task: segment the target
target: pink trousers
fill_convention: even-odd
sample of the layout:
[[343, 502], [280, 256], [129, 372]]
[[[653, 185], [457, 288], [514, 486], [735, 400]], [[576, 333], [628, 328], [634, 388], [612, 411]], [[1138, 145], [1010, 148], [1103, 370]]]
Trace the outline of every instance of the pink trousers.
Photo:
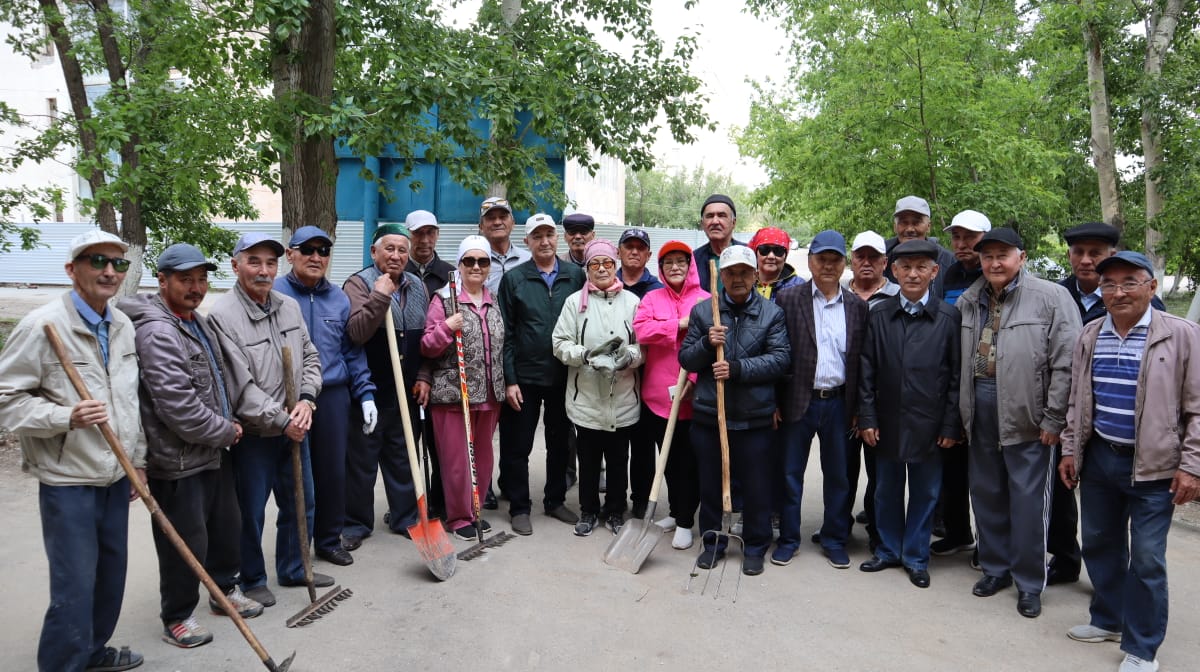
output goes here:
[[[438, 404], [430, 406], [446, 507], [446, 528], [451, 531], [473, 524], [474, 520], [469, 456], [461, 405]], [[492, 403], [483, 408], [471, 408], [470, 416], [480, 501], [481, 505], [491, 479], [494, 464], [493, 437], [500, 414], [500, 404]]]

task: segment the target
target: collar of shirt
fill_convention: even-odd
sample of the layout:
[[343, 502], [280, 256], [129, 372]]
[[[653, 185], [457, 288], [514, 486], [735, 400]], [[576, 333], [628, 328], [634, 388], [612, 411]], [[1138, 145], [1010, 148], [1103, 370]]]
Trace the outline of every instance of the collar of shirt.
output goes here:
[[[928, 289], [918, 302], [913, 302], [909, 300], [901, 294], [899, 295], [901, 306], [905, 311], [914, 314], [920, 311], [922, 307], [928, 303], [929, 299], [929, 292]], [[916, 305], [916, 310], [911, 309]]]
[[99, 327], [102, 322], [107, 323], [111, 323], [111, 312], [106, 305], [104, 315], [99, 314], [89, 305], [84, 300], [74, 289], [70, 294], [73, 304], [82, 318], [94, 332]]
[[[1009, 295], [1020, 285], [1021, 273], [1019, 271], [1012, 281], [1003, 289], [999, 298], [1002, 301], [1006, 300]], [[984, 289], [979, 295], [979, 302], [985, 306], [989, 305], [990, 298], [993, 296], [993, 291], [992, 286], [989, 282], [985, 282]]]
[[1076, 288], [1080, 296], [1081, 301], [1089, 308], [1096, 303], [1102, 301], [1102, 296], [1098, 284], [1094, 291], [1090, 293], [1085, 293], [1079, 286], [1078, 282], [1076, 282]]
[[833, 299], [827, 299], [823, 293], [814, 282], [811, 282], [814, 302], [818, 302], [822, 305], [841, 303], [843, 299], [843, 296], [839, 284], [839, 289]]
[[553, 271], [545, 272], [538, 269], [540, 275], [547, 285], [551, 285], [555, 279], [559, 271], [559, 261], [556, 256], [554, 263]]
[[[1133, 327], [1130, 332], [1134, 329], [1148, 329], [1150, 323], [1153, 310], [1153, 306], [1148, 306], [1146, 311], [1139, 320]], [[1119, 334], [1116, 334], [1111, 314], [1106, 314], [1103, 321], [1100, 331], [1113, 334], [1120, 338]]]

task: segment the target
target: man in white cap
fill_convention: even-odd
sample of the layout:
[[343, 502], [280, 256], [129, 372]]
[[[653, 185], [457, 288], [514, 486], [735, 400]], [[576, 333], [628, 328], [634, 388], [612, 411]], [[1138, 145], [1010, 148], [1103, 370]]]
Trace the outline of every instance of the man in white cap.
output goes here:
[[[893, 229], [896, 235], [886, 241], [886, 247], [889, 254], [897, 244], [911, 240], [928, 239], [939, 242], [929, 238], [931, 209], [926, 200], [912, 194], [899, 199], [896, 203], [893, 218]], [[937, 262], [941, 270], [930, 288], [931, 293], [940, 298], [944, 296], [943, 279], [947, 270], [955, 262], [955, 255], [939, 245], [939, 250]], [[889, 279], [895, 281], [890, 264], [884, 271]]]
[[530, 259], [530, 252], [518, 246], [511, 241], [511, 235], [515, 225], [512, 207], [506, 199], [501, 197], [490, 197], [481, 202], [479, 230], [480, 234], [487, 238], [491, 246], [490, 254], [492, 261], [486, 285], [493, 294], [498, 291], [501, 278], [505, 272]]
[[[43, 672], [92, 669], [127, 670], [142, 665], [143, 656], [124, 647], [119, 650], [107, 645], [120, 615], [126, 578], [130, 483], [98, 427], [108, 422], [139, 473], [144, 469], [146, 448], [140, 418], [138, 392], [139, 370], [132, 323], [126, 315], [107, 304], [117, 293], [131, 262], [124, 257], [129, 246], [115, 235], [96, 229], [72, 239], [65, 269], [73, 289], [21, 319], [0, 354], [0, 423], [21, 439], [22, 469], [38, 479], [40, 512], [50, 580], [50, 606], [45, 615], [37, 657], [37, 668]], [[53, 325], [94, 398], [84, 402], [68, 382], [43, 331], [44, 325]], [[12, 661], [13, 668], [33, 667], [29, 662]]]
[[420, 277], [426, 287], [427, 294], [431, 297], [440, 289], [448, 284], [450, 275], [454, 270], [454, 266], [439, 257], [436, 248], [440, 235], [439, 225], [434, 213], [424, 210], [415, 210], [406, 217], [405, 224], [411, 235], [412, 244], [408, 263], [404, 271]]

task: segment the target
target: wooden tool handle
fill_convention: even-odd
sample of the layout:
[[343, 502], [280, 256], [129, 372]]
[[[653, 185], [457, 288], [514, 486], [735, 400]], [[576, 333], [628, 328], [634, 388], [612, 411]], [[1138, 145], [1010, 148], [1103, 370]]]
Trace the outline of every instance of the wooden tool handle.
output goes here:
[[414, 488], [415, 499], [420, 500], [426, 495], [412, 428], [412, 422], [408, 402], [409, 395], [406, 391], [390, 301], [385, 314], [385, 328], [389, 349], [399, 409]]
[[[716, 395], [718, 428], [722, 465], [722, 512], [732, 514], [732, 502], [731, 498], [729, 444], [726, 423], [725, 392], [725, 380], [716, 380]], [[721, 326], [720, 315], [720, 305], [717, 263], [715, 259], [709, 259], [711, 300], [714, 326]], [[716, 347], [716, 360], [720, 362], [725, 360], [725, 352], [723, 344]]]
[[[296, 512], [298, 540], [310, 602], [316, 602], [316, 595], [309, 552], [306, 507], [304, 491], [303, 468], [301, 452], [301, 442], [292, 440], [291, 445], [291, 458], [293, 473], [294, 505]], [[293, 359], [290, 346], [284, 345], [281, 350], [286, 409], [290, 413], [298, 402], [295, 380], [293, 376]]]
[[668, 420], [656, 466], [656, 472], [651, 490], [649, 494], [648, 501], [657, 503], [660, 489], [669, 455], [680, 409], [683, 399], [689, 390], [688, 371], [681, 367], [677, 381]]

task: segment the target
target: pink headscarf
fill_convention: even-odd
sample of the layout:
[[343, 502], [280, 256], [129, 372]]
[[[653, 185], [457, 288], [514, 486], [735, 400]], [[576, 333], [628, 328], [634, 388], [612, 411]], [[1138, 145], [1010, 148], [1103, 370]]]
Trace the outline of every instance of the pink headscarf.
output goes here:
[[[611, 258], [619, 269], [619, 257], [616, 247], [609, 241], [602, 239], [594, 239], [587, 244], [584, 250], [585, 273], [587, 264], [595, 257], [604, 256]], [[586, 312], [589, 297], [591, 292], [619, 293], [623, 288], [619, 273], [615, 267], [613, 284], [603, 290], [593, 284], [590, 279], [586, 280], [581, 296], [579, 313]]]

